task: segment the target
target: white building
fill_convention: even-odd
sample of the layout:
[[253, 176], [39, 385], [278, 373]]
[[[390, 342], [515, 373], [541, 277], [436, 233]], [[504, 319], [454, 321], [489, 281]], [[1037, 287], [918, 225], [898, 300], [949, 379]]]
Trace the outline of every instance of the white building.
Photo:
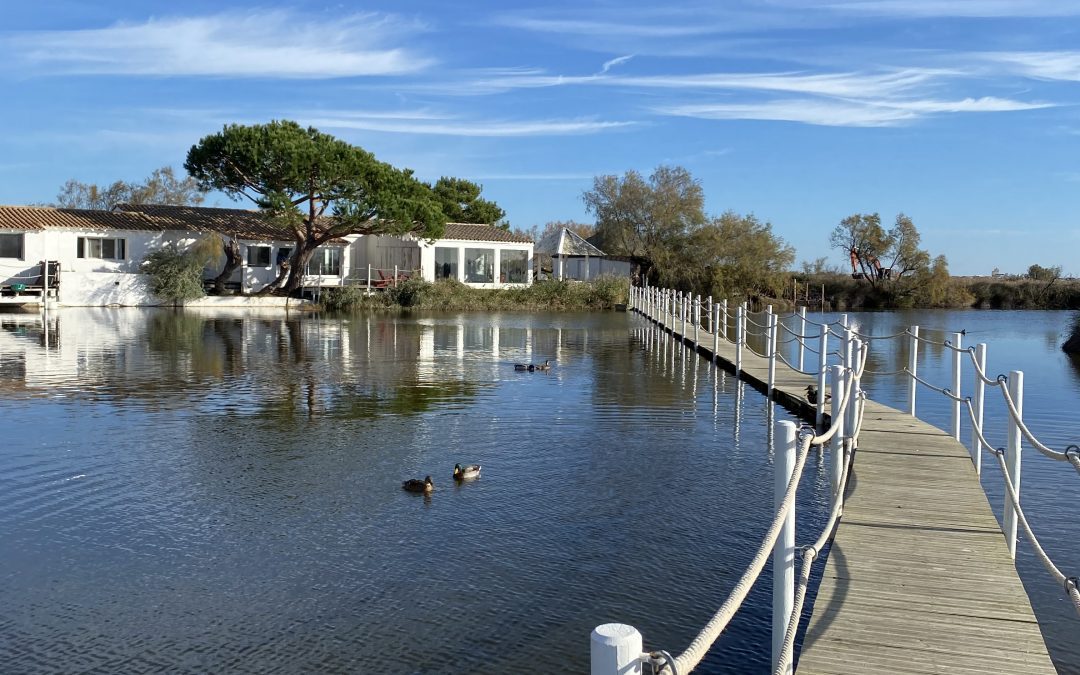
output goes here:
[[[243, 293], [257, 292], [278, 278], [295, 245], [291, 231], [271, 223], [261, 212], [248, 210], [164, 205], [121, 205], [110, 211], [0, 205], [0, 304], [38, 303], [45, 294], [63, 306], [129, 306], [162, 304], [149, 291], [148, 277], [140, 272], [140, 265], [148, 253], [171, 244], [185, 248], [211, 233], [239, 241], [243, 263], [232, 275], [226, 285]], [[493, 288], [532, 283], [533, 243], [528, 239], [489, 225], [447, 224], [445, 237], [434, 242], [406, 235], [402, 237], [349, 235], [334, 239], [316, 249], [304, 276], [303, 287], [309, 289], [355, 284], [384, 289], [398, 279], [417, 276], [429, 281], [447, 277], [478, 287]], [[206, 279], [216, 277], [223, 264], [223, 259], [206, 270]], [[45, 261], [50, 261], [49, 275], [44, 275]]]
[[407, 235], [403, 237], [368, 235], [351, 245], [352, 268], [359, 283], [365, 283], [369, 265], [374, 286], [392, 280], [395, 269], [400, 275], [417, 276], [431, 282], [446, 278], [454, 279], [471, 286], [483, 288], [529, 285], [533, 279], [533, 242], [528, 238], [491, 225], [448, 223], [442, 238], [432, 241]]
[[546, 235], [537, 247], [538, 252], [550, 254], [552, 258], [552, 276], [559, 280], [569, 279], [585, 281], [606, 275], [628, 278], [633, 274], [633, 265], [630, 260], [624, 257], [610, 257], [600, 249], [568, 228]]

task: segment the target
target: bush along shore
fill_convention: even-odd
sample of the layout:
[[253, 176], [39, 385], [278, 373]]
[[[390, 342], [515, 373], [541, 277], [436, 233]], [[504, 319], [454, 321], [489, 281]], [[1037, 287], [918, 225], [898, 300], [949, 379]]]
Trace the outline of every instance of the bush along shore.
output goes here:
[[913, 288], [872, 286], [865, 281], [839, 275], [821, 275], [798, 279], [802, 290], [809, 284], [809, 301], [800, 293], [799, 303], [816, 306], [820, 303], [823, 288], [826, 308], [833, 311], [845, 311], [926, 308], [958, 309], [965, 308], [1010, 310], [1015, 309], [1080, 309], [1080, 281], [1060, 279], [1051, 282], [1022, 279], [996, 279], [953, 277], [942, 283]]
[[537, 282], [530, 286], [498, 289], [483, 289], [473, 288], [455, 280], [440, 280], [433, 283], [417, 279], [408, 280], [395, 287], [367, 295], [364, 287], [324, 288], [320, 300], [321, 307], [329, 311], [342, 311], [358, 309], [395, 309], [404, 308], [434, 310], [467, 311], [520, 310], [575, 311], [612, 310], [628, 301], [628, 280], [621, 278], [601, 277], [587, 282], [549, 280]]

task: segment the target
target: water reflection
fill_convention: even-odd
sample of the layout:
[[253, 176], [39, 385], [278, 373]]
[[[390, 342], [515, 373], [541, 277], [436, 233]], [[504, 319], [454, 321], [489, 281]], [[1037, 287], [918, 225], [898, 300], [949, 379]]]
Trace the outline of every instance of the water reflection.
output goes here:
[[[378, 644], [383, 669], [393, 672], [543, 672], [556, 652], [572, 672], [587, 668], [587, 635], [595, 624], [615, 618], [635, 623], [657, 647], [685, 646], [733, 584], [771, 514], [771, 471], [766, 443], [767, 413], [759, 397], [669, 337], [629, 315], [426, 314], [323, 317], [74, 308], [41, 316], [3, 317], [0, 333], [0, 412], [5, 418], [5, 453], [0, 454], [0, 557], [6, 570], [4, 635], [23, 648], [10, 670], [31, 670], [45, 661], [64, 671], [142, 672], [153, 668], [245, 672], [356, 671]], [[768, 656], [768, 593], [755, 591], [705, 669], [733, 673], [765, 669]], [[799, 518], [811, 529], [824, 504], [816, 479], [800, 494]], [[484, 477], [467, 486], [453, 486], [449, 472], [456, 462], [484, 464]], [[432, 474], [438, 488], [427, 500], [401, 491], [401, 479]], [[551, 372], [514, 372], [514, 362], [554, 362]]]

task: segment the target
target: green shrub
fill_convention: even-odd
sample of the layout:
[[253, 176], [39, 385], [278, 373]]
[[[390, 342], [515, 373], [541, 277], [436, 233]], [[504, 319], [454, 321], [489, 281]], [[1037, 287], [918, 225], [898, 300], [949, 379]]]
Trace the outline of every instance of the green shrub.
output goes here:
[[343, 287], [335, 287], [325, 288], [320, 292], [319, 302], [322, 308], [329, 311], [338, 311], [351, 310], [365, 303], [365, 296], [364, 292], [361, 288], [353, 286], [345, 286]]
[[151, 290], [159, 298], [177, 303], [202, 297], [206, 294], [203, 287], [202, 274], [205, 260], [191, 251], [182, 251], [174, 245], [153, 251], [147, 255], [141, 265], [142, 271], [150, 277]]

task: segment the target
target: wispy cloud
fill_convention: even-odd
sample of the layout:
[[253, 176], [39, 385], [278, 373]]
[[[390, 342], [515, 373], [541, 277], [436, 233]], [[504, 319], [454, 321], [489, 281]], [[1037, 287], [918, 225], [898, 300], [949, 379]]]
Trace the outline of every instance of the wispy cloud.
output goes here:
[[178, 76], [216, 76], [324, 79], [341, 77], [395, 75], [414, 72], [429, 66], [433, 60], [395, 44], [423, 29], [420, 25], [388, 15], [362, 13], [334, 17], [333, 21], [316, 21], [284, 11], [226, 12], [207, 16], [152, 19], [139, 23], [118, 23], [107, 28], [17, 33], [0, 41], [0, 51], [8, 62], [24, 70], [48, 74]]
[[556, 75], [534, 71], [501, 76], [477, 78], [456, 86], [459, 91], [492, 93], [520, 89], [583, 85], [666, 90], [722, 90], [765, 91], [833, 96], [867, 97], [894, 96], [939, 82], [958, 73], [948, 69], [904, 68], [875, 72], [808, 73], [803, 72], [721, 73], [681, 74], [639, 76], [620, 76], [601, 73], [593, 75]]
[[[1080, 16], [1080, 6], [1066, 0], [833, 0], [819, 5], [816, 8], [853, 14], [927, 18], [934, 17], [976, 17], [983, 18]], [[802, 8], [806, 5], [802, 1], [785, 0], [778, 3], [782, 6]]]
[[346, 129], [392, 133], [474, 137], [514, 137], [584, 135], [627, 128], [639, 124], [631, 121], [604, 121], [592, 119], [499, 121], [495, 120], [430, 121], [426, 120], [388, 120], [344, 116], [308, 119], [304, 122], [323, 129]]
[[630, 61], [634, 55], [624, 55], [607, 61], [603, 63], [600, 73], [607, 73], [612, 68]]
[[1080, 81], [1080, 51], [1030, 51], [1026, 52], [989, 52], [976, 55], [979, 59], [1004, 66], [1014, 73], [1037, 79], [1071, 81]]
[[923, 100], [899, 101], [871, 101], [847, 99], [790, 99], [743, 103], [716, 103], [675, 105], [654, 108], [655, 112], [667, 115], [708, 119], [728, 119], [787, 121], [823, 126], [860, 127], [898, 126], [932, 114], [968, 112], [1006, 112], [1048, 107], [1046, 103], [1028, 103], [990, 97], [955, 101]]
[[589, 173], [507, 173], [505, 174], [480, 174], [472, 176], [473, 179], [480, 180], [503, 181], [571, 181], [590, 180], [597, 174]]

